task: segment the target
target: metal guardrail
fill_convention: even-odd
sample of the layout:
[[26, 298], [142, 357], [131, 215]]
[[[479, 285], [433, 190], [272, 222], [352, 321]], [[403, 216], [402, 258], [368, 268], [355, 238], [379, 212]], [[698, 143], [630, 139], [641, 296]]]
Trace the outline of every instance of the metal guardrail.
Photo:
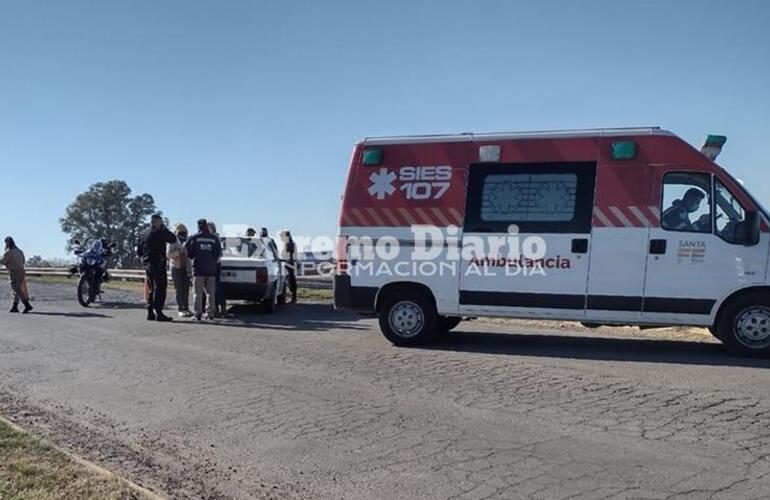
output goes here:
[[[298, 286], [303, 288], [320, 289], [332, 289], [332, 280], [331, 276], [297, 276]], [[144, 280], [145, 276], [145, 271], [140, 269], [110, 269], [109, 273], [112, 279], [131, 282], [140, 282]], [[64, 277], [72, 276], [67, 268], [42, 267], [29, 267], [25, 269], [27, 275], [35, 277], [55, 276]], [[0, 268], [0, 274], [4, 275], [8, 273], [5, 268]]]

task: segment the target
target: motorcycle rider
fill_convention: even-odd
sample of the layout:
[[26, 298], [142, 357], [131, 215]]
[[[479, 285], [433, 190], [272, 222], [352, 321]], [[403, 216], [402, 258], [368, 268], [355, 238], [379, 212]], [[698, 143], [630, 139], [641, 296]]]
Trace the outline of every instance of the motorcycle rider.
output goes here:
[[189, 308], [189, 294], [191, 282], [191, 272], [192, 268], [184, 246], [188, 237], [188, 230], [184, 224], [178, 223], [175, 228], [176, 241], [168, 246], [168, 251], [167, 256], [171, 262], [171, 272], [176, 294], [176, 300], [180, 317], [191, 317], [192, 313]]
[[19, 313], [18, 305], [20, 299], [24, 306], [23, 313], [29, 313], [33, 308], [29, 300], [29, 296], [24, 266], [25, 264], [25, 257], [22, 251], [16, 245], [12, 237], [9, 236], [5, 238], [5, 251], [0, 261], [0, 265], [5, 266], [8, 272], [10, 285], [13, 293], [13, 301], [10, 313]]
[[196, 320], [200, 321], [203, 314], [203, 300], [204, 292], [207, 296], [207, 319], [213, 319], [215, 315], [216, 301], [216, 277], [222, 250], [221, 243], [218, 237], [210, 231], [209, 225], [204, 218], [197, 221], [198, 233], [188, 239], [185, 245], [188, 258], [192, 260], [192, 264], [194, 280], [194, 308]]
[[[73, 240], [74, 246], [74, 254], [80, 256], [87, 253], [97, 255], [102, 257], [100, 267], [101, 272], [99, 278], [95, 284], [97, 286], [96, 290], [96, 294], [101, 294], [101, 283], [110, 281], [110, 276], [107, 269], [107, 259], [114, 254], [112, 251], [114, 244], [111, 246], [105, 238], [92, 241], [90, 247], [86, 248], [78, 239]], [[77, 273], [77, 265], [69, 269], [71, 273]]]
[[163, 309], [166, 297], [167, 285], [167, 272], [166, 245], [177, 241], [176, 236], [164, 225], [162, 217], [158, 214], [151, 216], [151, 226], [141, 233], [137, 247], [137, 254], [143, 262], [146, 274], [146, 281], [148, 286], [147, 307], [147, 320], [156, 321], [173, 321], [163, 313]]

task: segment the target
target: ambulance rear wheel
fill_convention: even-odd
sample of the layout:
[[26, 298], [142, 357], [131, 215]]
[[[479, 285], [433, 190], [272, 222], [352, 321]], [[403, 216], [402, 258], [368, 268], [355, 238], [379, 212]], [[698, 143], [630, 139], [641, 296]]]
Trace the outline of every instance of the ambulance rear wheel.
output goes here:
[[764, 356], [770, 354], [770, 301], [765, 295], [757, 294], [751, 294], [739, 298], [727, 304], [720, 314], [716, 324], [717, 336], [723, 343], [727, 350], [734, 354], [746, 356]]
[[416, 291], [406, 291], [401, 293], [397, 292], [385, 299], [379, 311], [379, 323], [382, 333], [389, 341], [398, 346], [420, 345], [429, 342], [435, 338], [438, 327], [438, 317], [433, 301], [424, 294]]

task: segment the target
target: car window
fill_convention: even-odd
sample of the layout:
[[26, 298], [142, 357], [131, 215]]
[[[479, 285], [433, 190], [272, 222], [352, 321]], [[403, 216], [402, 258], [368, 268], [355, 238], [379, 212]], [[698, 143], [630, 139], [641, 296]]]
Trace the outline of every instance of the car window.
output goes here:
[[710, 233], [712, 219], [711, 215], [710, 178], [708, 174], [688, 172], [675, 172], [666, 174], [663, 178], [661, 216], [661, 225], [663, 229], [672, 231]]
[[272, 254], [262, 239], [258, 237], [228, 237], [222, 239], [224, 251], [222, 256], [227, 256], [247, 258], [273, 260]]
[[715, 224], [716, 234], [731, 243], [737, 243], [736, 230], [740, 223], [745, 220], [745, 209], [723, 184], [719, 180], [715, 180]]

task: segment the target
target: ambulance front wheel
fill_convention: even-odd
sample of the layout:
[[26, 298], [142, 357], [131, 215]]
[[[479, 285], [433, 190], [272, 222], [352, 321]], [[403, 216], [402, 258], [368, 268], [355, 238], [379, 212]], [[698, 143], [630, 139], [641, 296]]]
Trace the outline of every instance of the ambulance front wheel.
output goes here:
[[720, 314], [716, 324], [716, 337], [722, 341], [727, 350], [734, 354], [747, 356], [764, 356], [770, 354], [770, 302], [767, 296], [762, 294], [750, 294], [738, 298], [728, 303]]
[[424, 293], [409, 290], [401, 292], [395, 292], [385, 299], [379, 310], [379, 323], [382, 333], [389, 341], [398, 346], [404, 346], [424, 344], [434, 340], [438, 327], [438, 317], [433, 300]]

